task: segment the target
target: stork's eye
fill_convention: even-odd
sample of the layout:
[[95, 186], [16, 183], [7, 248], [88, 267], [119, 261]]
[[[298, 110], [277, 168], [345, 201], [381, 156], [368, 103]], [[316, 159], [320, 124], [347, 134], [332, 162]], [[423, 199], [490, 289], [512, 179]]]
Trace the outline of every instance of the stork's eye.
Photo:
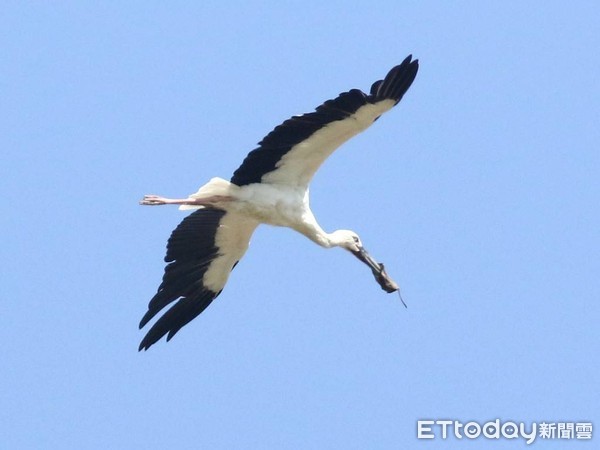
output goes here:
[[360, 241], [358, 237], [359, 236], [353, 236], [353, 239], [355, 243], [359, 243]]

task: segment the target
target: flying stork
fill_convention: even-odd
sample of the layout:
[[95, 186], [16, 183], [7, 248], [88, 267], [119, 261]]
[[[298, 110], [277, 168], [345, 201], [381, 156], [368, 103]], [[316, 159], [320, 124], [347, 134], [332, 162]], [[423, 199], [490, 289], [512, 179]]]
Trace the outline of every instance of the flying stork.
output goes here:
[[333, 151], [350, 138], [366, 129], [385, 112], [395, 106], [410, 87], [418, 72], [418, 62], [409, 55], [401, 64], [392, 68], [383, 80], [375, 81], [368, 95], [357, 89], [353, 89], [323, 103], [313, 112], [291, 117], [273, 130], [247, 156], [229, 181], [219, 178], [213, 178], [195, 193], [184, 199], [173, 199], [147, 194], [139, 203], [143, 205], [157, 205], [174, 204], [185, 210], [195, 209], [173, 231], [167, 243], [166, 265], [162, 281], [139, 325], [141, 329], [166, 306], [176, 301], [153, 325], [140, 343], [139, 350], [147, 350], [165, 335], [167, 342], [184, 326], [204, 311], [222, 291], [232, 270], [247, 251], [252, 233], [260, 223], [292, 228], [324, 248], [341, 247], [349, 251], [368, 266], [383, 289], [388, 292], [398, 291], [398, 285], [388, 277], [382, 264], [375, 261], [367, 252], [357, 234], [349, 230], [338, 230], [328, 234], [319, 225], [309, 207], [309, 182], [318, 168]]

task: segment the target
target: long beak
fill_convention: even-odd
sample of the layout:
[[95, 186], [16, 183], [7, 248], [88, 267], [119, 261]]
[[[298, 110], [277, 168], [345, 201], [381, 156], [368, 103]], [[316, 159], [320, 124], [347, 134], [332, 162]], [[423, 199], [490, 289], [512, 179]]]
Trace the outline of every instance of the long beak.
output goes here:
[[358, 251], [352, 251], [353, 254], [361, 261], [371, 268], [374, 274], [375, 275], [380, 274], [381, 270], [380, 264], [373, 258], [371, 256], [364, 247], [360, 247]]
[[[376, 261], [367, 251], [364, 247], [359, 247], [359, 250], [350, 252], [370, 268], [377, 282], [378, 282], [382, 289], [389, 293], [399, 291], [399, 287], [388, 275], [385, 271], [384, 265]], [[401, 301], [406, 308], [406, 304], [399, 293]]]

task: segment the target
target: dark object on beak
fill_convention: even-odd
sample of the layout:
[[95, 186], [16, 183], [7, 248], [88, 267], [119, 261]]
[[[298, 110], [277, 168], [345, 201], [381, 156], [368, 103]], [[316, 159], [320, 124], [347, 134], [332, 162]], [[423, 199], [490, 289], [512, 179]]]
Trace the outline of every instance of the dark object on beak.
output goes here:
[[[386, 272], [383, 264], [378, 262], [370, 256], [368, 252], [363, 247], [359, 247], [359, 251], [352, 251], [353, 254], [370, 268], [376, 280], [383, 290], [390, 294], [399, 290], [399, 286], [390, 278]], [[406, 308], [406, 305], [401, 296], [399, 297]]]

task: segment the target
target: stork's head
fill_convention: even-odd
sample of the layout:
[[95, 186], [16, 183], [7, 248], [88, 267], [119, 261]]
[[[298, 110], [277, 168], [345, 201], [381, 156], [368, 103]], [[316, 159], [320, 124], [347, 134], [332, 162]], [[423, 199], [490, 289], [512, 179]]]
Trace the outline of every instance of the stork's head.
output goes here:
[[350, 230], [337, 230], [330, 234], [330, 240], [331, 246], [338, 246], [346, 249], [354, 253], [358, 251], [362, 248], [362, 244], [360, 239], [358, 235], [354, 232]]
[[354, 232], [350, 230], [337, 230], [330, 235], [331, 242], [332, 246], [338, 246], [348, 250], [364, 263], [369, 266], [374, 273], [380, 273], [381, 271], [380, 265], [371, 257], [363, 246], [359, 236]]

